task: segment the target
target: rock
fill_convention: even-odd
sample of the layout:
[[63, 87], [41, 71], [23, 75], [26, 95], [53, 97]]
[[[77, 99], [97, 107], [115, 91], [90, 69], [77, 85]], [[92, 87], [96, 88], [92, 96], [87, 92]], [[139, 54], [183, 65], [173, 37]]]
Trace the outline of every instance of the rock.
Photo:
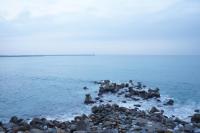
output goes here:
[[56, 128], [48, 128], [47, 131], [49, 133], [57, 133], [57, 132]]
[[93, 106], [91, 110], [92, 110], [92, 113], [97, 113], [99, 109], [98, 108], [97, 106]]
[[85, 87], [82, 88], [85, 90], [87, 90], [89, 88], [85, 86]]
[[141, 105], [140, 104], [136, 104], [133, 106], [137, 107], [141, 107]]
[[30, 123], [31, 126], [37, 129], [42, 129], [40, 130], [44, 129], [44, 123], [41, 119], [37, 118], [33, 118], [31, 122]]
[[124, 101], [123, 99], [122, 103], [126, 103], [125, 99]]
[[179, 124], [185, 125], [186, 123], [186, 122], [182, 120], [177, 117], [174, 119], [174, 123], [175, 122]]
[[[66, 133], [65, 130], [58, 128], [57, 128], [55, 133]], [[54, 132], [53, 131], [53, 133], [54, 133]]]
[[160, 112], [161, 111], [156, 108], [156, 107], [152, 107], [149, 112], [150, 113]]
[[118, 130], [116, 129], [106, 129], [101, 132], [102, 133], [118, 133]]
[[16, 124], [12, 123], [5, 123], [7, 124], [3, 124], [2, 128], [5, 129], [6, 133], [7, 131], [8, 133], [13, 131], [13, 129], [18, 127]]
[[194, 123], [200, 123], [200, 113], [197, 113], [193, 115], [191, 119], [191, 122]]
[[136, 90], [137, 89], [142, 89], [142, 83], [141, 82], [137, 82]]
[[72, 133], [89, 133], [86, 131], [75, 131]]
[[133, 130], [136, 131], [138, 131], [142, 130], [142, 127], [137, 125], [134, 125], [134, 126]]
[[184, 126], [184, 131], [186, 132], [193, 133], [194, 131], [194, 129], [192, 125], [191, 124], [187, 124], [185, 125]]
[[0, 133], [4, 133], [5, 132], [3, 128], [1, 126], [0, 128]]
[[163, 104], [165, 105], [169, 106], [167, 105], [172, 106], [174, 104], [174, 100], [173, 99], [169, 99]]
[[90, 124], [88, 119], [83, 119], [79, 121], [76, 126], [76, 130], [85, 131], [89, 131], [90, 127]]
[[194, 112], [199, 113], [200, 113], [200, 110], [199, 109], [195, 109]]
[[150, 98], [160, 98], [159, 88], [154, 89], [156, 90], [150, 89], [148, 89], [148, 92], [147, 97]]
[[18, 121], [18, 118], [16, 116], [12, 116], [14, 117], [11, 117], [10, 122], [15, 123], [19, 122]]
[[91, 104], [95, 103], [92, 99], [92, 98], [90, 94], [86, 94], [85, 96], [85, 100], [84, 103], [87, 104]]
[[30, 129], [30, 133], [45, 133], [45, 131], [39, 129], [33, 128], [34, 129]]
[[96, 97], [95, 100], [100, 100], [100, 97]]
[[70, 132], [72, 132], [76, 130], [76, 125], [75, 124], [71, 124], [70, 127]]

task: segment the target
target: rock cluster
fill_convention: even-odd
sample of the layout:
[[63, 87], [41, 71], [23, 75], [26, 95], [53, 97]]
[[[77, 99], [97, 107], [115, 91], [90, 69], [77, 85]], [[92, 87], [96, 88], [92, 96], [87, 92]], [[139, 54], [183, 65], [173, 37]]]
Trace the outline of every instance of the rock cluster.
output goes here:
[[77, 116], [72, 121], [68, 121], [62, 122], [54, 120], [48, 120], [44, 118], [33, 118], [30, 123], [28, 123], [22, 119], [16, 117], [12, 117], [9, 123], [5, 124], [1, 123], [0, 128], [1, 133], [7, 132], [8, 133], [141, 133], [139, 132], [146, 133], [187, 133], [192, 133], [198, 131], [200, 123], [199, 114], [195, 114], [192, 116], [191, 123], [186, 122], [175, 117], [168, 117], [164, 115], [162, 111], [153, 106], [149, 111], [143, 111], [136, 108], [130, 109], [124, 107], [120, 107], [116, 104], [111, 105], [110, 103], [105, 105], [101, 105], [92, 107], [91, 111], [93, 112], [89, 115], [85, 115]]
[[[87, 115], [76, 116], [73, 121], [66, 121], [48, 120], [45, 118], [34, 118], [29, 122], [26, 121], [15, 116], [11, 118], [8, 123], [4, 123], [0, 122], [0, 133], [200, 133], [200, 115], [199, 110], [195, 110], [196, 113], [191, 117], [191, 122], [187, 122], [180, 119], [174, 116], [172, 117], [168, 117], [164, 115], [164, 111], [154, 107], [146, 111], [138, 109], [141, 105], [139, 104], [134, 104], [135, 108], [131, 108], [121, 107], [116, 104], [105, 104], [101, 98], [103, 94], [110, 93], [119, 95], [123, 95], [125, 99], [127, 98], [136, 100], [139, 98], [144, 100], [154, 98], [159, 101], [160, 95], [158, 88], [154, 89], [149, 89], [144, 85], [141, 82], [135, 83], [131, 80], [127, 83], [113, 83], [109, 80], [104, 80], [100, 81], [96, 81], [95, 84], [100, 84], [98, 96], [93, 100], [90, 94], [86, 94], [84, 102], [86, 104], [90, 104], [97, 103], [98, 100], [101, 105], [96, 105], [91, 108], [91, 114]], [[167, 99], [163, 105], [172, 106], [175, 102], [171, 99]], [[126, 103], [126, 99], [121, 102]], [[82, 89], [88, 89], [86, 86]], [[109, 102], [113, 102], [110, 99]]]
[[143, 99], [160, 98], [160, 95], [159, 88], [153, 89], [146, 89], [146, 86], [141, 83], [142, 82], [138, 82], [135, 85], [131, 79], [128, 83], [114, 83], [109, 80], [103, 80], [98, 82], [97, 81], [94, 83], [100, 84], [99, 91], [98, 95], [100, 96], [107, 93], [118, 93], [118, 95], [123, 95], [123, 93], [126, 98], [131, 98], [135, 100], [137, 99], [136, 97], [142, 98]]

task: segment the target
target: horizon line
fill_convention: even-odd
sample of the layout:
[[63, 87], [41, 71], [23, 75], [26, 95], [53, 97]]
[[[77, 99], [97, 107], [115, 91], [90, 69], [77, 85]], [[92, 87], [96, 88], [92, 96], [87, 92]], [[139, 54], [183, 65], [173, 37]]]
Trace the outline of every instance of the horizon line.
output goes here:
[[116, 55], [123, 56], [200, 56], [200, 54], [21, 54], [19, 55], [15, 54], [11, 55], [11, 54], [9, 55], [0, 55], [0, 57], [38, 57], [53, 56], [98, 56], [96, 55], [102, 56], [100, 55], [104, 56], [102, 55], [109, 56], [116, 56], [114, 55], [118, 56]]

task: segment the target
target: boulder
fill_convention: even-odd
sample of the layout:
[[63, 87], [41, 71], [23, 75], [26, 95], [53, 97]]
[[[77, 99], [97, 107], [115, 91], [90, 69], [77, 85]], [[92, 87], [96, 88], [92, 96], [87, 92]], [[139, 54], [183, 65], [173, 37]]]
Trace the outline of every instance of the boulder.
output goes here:
[[169, 106], [175, 105], [174, 104], [174, 100], [172, 99], [168, 99], [164, 104], [164, 105]]
[[148, 96], [146, 97], [151, 98], [159, 98], [160, 97], [159, 88], [154, 89], [156, 90], [150, 89], [148, 91], [148, 95], [147, 93]]
[[91, 104], [95, 103], [92, 99], [92, 98], [90, 94], [86, 94], [85, 96], [85, 100], [84, 103], [87, 104]]
[[30, 133], [45, 133], [45, 131], [35, 128], [31, 129], [30, 128]]
[[90, 127], [89, 119], [85, 118], [87, 119], [82, 119], [78, 122], [76, 126], [76, 130], [85, 131], [89, 131]]
[[82, 88], [85, 90], [87, 90], [89, 88], [85, 86], [85, 87]]
[[149, 112], [150, 113], [160, 112], [156, 107], [152, 107]]
[[193, 115], [191, 119], [191, 122], [196, 123], [200, 123], [200, 113], [197, 113]]

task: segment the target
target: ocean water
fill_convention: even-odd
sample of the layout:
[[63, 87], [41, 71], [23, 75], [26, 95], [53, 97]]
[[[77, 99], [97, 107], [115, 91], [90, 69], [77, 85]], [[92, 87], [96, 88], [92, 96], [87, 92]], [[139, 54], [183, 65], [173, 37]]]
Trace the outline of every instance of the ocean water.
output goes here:
[[[8, 120], [11, 116], [16, 115], [23, 118], [29, 118], [41, 116], [60, 119], [69, 119], [76, 115], [90, 112], [90, 107], [83, 104], [85, 93], [91, 93], [94, 97], [98, 88], [92, 81], [107, 79], [118, 82], [128, 81], [130, 79], [141, 82], [150, 87], [159, 87], [163, 98], [168, 97], [174, 98], [175, 102], [175, 107], [169, 107], [164, 110], [171, 115], [176, 114], [182, 116], [187, 116], [192, 114], [194, 109], [200, 109], [200, 56], [102, 56], [58, 56], [24, 57], [0, 57], [0, 120]], [[143, 106], [145, 107], [154, 103], [150, 102]], [[88, 87], [88, 90], [83, 90], [84, 85]], [[135, 104], [131, 100], [128, 104]]]

